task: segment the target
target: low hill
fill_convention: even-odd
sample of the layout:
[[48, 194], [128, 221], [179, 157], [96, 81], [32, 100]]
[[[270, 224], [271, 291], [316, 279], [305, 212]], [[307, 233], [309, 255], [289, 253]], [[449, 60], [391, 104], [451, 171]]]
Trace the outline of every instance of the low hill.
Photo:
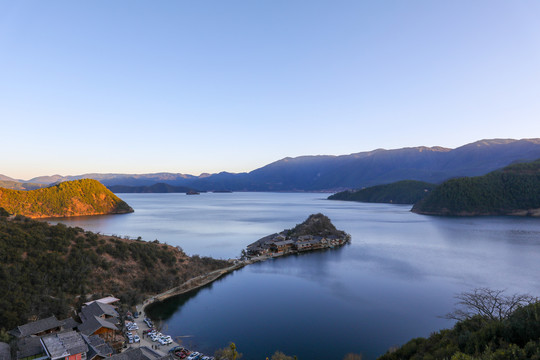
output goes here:
[[433, 184], [419, 181], [409, 180], [405, 180], [389, 184], [378, 185], [354, 191], [345, 191], [337, 193], [328, 197], [329, 200], [338, 200], [364, 202], [377, 203], [410, 204], [414, 204], [426, 196], [432, 190], [437, 186]]
[[115, 195], [103, 185], [95, 180], [87, 179], [64, 182], [51, 187], [27, 191], [13, 190], [0, 188], [0, 206], [12, 214], [17, 214], [35, 218], [79, 216], [84, 215], [118, 214], [133, 212], [133, 209], [126, 203]]
[[326, 215], [320, 213], [309, 215], [305, 221], [300, 224], [297, 224], [293, 229], [287, 230], [287, 235], [290, 237], [297, 237], [309, 235], [314, 236], [327, 236], [345, 237], [348, 235], [343, 231], [339, 230], [333, 225], [331, 221]]
[[55, 314], [59, 319], [71, 315], [73, 306], [77, 308], [90, 297], [111, 294], [119, 297], [124, 304], [135, 305], [148, 296], [156, 294], [179, 285], [192, 278], [230, 265], [228, 261], [196, 256], [189, 257], [179, 248], [160, 243], [156, 240], [151, 242], [124, 239], [117, 237], [99, 235], [79, 228], [68, 227], [62, 224], [53, 225], [21, 216], [9, 217], [0, 209], [0, 282], [2, 293], [0, 300], [0, 330], [8, 330], [26, 322], [33, 317], [42, 318]]
[[150, 186], [134, 186], [116, 185], [108, 186], [108, 189], [115, 193], [183, 193], [196, 192], [197, 190], [188, 187], [180, 186], [173, 186], [168, 184], [162, 183], [157, 183]]
[[429, 195], [413, 206], [412, 211], [420, 214], [462, 216], [491, 215], [507, 215], [540, 216], [540, 159], [532, 162], [511, 165], [483, 176], [453, 179], [445, 182], [432, 191]]

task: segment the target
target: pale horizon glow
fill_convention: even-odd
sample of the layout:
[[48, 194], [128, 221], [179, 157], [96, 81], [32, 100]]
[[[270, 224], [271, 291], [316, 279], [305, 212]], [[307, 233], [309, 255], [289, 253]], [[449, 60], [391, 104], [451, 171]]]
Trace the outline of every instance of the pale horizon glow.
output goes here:
[[86, 2], [32, 0], [0, 3], [0, 112], [3, 153], [0, 174], [24, 180], [47, 175], [76, 175], [88, 173], [126, 173], [135, 174], [165, 172], [191, 174], [226, 172], [248, 172], [285, 157], [309, 155], [342, 155], [373, 150], [423, 146], [457, 147], [486, 138], [540, 138], [540, 26], [540, 2], [529, 0], [514, 2], [492, 0], [439, 2], [424, 0], [412, 2], [390, 1], [322, 0], [254, 2], [246, 0], [196, 2], [104, 0]]

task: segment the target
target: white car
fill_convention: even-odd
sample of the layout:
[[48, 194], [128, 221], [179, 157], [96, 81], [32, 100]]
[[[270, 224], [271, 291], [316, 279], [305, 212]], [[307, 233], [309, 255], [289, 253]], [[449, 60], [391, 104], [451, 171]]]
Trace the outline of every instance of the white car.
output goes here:
[[163, 337], [158, 340], [161, 345], [167, 345], [172, 343], [172, 339], [171, 339], [167, 337]]
[[190, 354], [186, 359], [188, 360], [192, 360], [197, 359], [200, 355], [200, 353], [198, 352], [194, 352]]
[[138, 335], [134, 335], [133, 340], [135, 343], [140, 342], [140, 337]]

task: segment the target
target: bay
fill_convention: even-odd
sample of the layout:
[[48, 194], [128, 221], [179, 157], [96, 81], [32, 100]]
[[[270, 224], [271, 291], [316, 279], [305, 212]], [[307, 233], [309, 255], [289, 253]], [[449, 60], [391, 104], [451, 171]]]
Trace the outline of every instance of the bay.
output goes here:
[[538, 264], [540, 259], [540, 223], [539, 219], [502, 217], [453, 218], [432, 217], [410, 213], [410, 206], [343, 202], [325, 200], [326, 194], [286, 193], [209, 193], [193, 196], [178, 194], [119, 194], [136, 211], [132, 214], [62, 219], [57, 221], [97, 232], [159, 241], [184, 248], [187, 253], [220, 258], [235, 258], [246, 245], [264, 236], [295, 226], [313, 213], [321, 212], [330, 217], [336, 227], [352, 234], [352, 243], [341, 248], [276, 259], [243, 268], [198, 291], [170, 299], [151, 309], [151, 316], [162, 319], [162, 329], [187, 345], [209, 353], [233, 340], [246, 359], [264, 359], [276, 350], [305, 359], [342, 359], [347, 352], [363, 353], [365, 359], [374, 359], [393, 346], [452, 325], [451, 321], [438, 317], [452, 310], [456, 293], [478, 287], [488, 287], [540, 295]]

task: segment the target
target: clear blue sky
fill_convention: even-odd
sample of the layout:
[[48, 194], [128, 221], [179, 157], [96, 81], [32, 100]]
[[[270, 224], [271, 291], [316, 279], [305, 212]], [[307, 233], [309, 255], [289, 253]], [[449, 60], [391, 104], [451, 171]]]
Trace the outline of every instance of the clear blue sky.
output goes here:
[[380, 148], [396, 148], [421, 145], [455, 147], [484, 138], [540, 138], [540, 1], [455, 0], [371, 1], [316, 0], [112, 1], [0, 1], [0, 122], [3, 155], [0, 161], [0, 174], [26, 179], [39, 175], [71, 175], [92, 172], [146, 173], [163, 171], [195, 174], [220, 171], [245, 172], [287, 156], [352, 153]]

